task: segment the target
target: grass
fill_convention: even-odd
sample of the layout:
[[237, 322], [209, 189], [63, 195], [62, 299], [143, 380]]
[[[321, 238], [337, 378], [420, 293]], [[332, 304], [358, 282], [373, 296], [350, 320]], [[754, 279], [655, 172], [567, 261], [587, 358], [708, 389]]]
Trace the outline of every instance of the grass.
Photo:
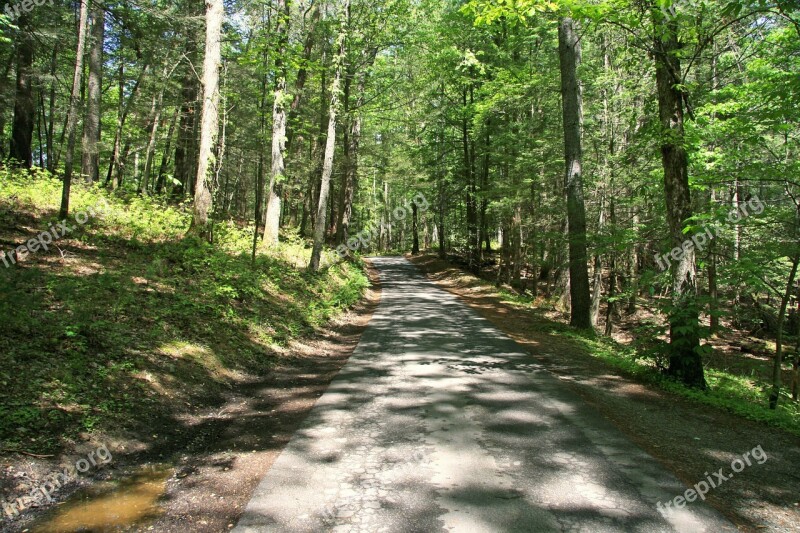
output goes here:
[[743, 375], [706, 365], [705, 372], [708, 386], [706, 391], [689, 388], [669, 378], [660, 372], [655, 362], [654, 353], [662, 352], [667, 345], [641, 331], [638, 345], [624, 345], [591, 331], [580, 331], [545, 316], [547, 309], [528, 297], [504, 288], [497, 289], [493, 283], [464, 274], [459, 285], [479, 286], [498, 294], [503, 304], [525, 311], [531, 318], [530, 324], [531, 330], [568, 339], [575, 345], [575, 349], [599, 360], [616, 369], [623, 375], [673, 393], [697, 403], [725, 410], [751, 420], [762, 422], [800, 436], [800, 404], [793, 402], [785, 389], [777, 410], [769, 410], [768, 405], [769, 383], [752, 373]]
[[[768, 384], [752, 376], [738, 375], [706, 365], [705, 372], [708, 388], [704, 391], [690, 388], [667, 377], [659, 371], [652, 357], [645, 350], [621, 344], [609, 338], [598, 335], [591, 331], [587, 332], [578, 331], [566, 325], [546, 318], [530, 299], [502, 288], [500, 292], [504, 303], [524, 308], [534, 312], [538, 316], [534, 327], [541, 332], [569, 338], [590, 355], [619, 370], [625, 375], [661, 388], [698, 403], [726, 410], [751, 420], [762, 422], [800, 436], [800, 404], [793, 402], [785, 389], [777, 410], [769, 410], [768, 405]], [[659, 343], [662, 350], [665, 343]]]
[[[31, 255], [11, 268], [0, 267], [0, 437], [3, 449], [45, 453], [55, 452], [84, 433], [115, 428], [145, 432], [155, 419], [167, 424], [189, 405], [214, 404], [238, 374], [264, 374], [282, 362], [281, 348], [293, 339], [312, 333], [340, 312], [358, 302], [368, 282], [362, 266], [346, 263], [332, 264], [333, 253], [319, 275], [304, 270], [311, 252], [304, 241], [296, 237], [251, 261], [252, 228], [243, 230], [231, 223], [217, 224], [214, 246], [184, 237], [191, 218], [184, 207], [166, 205], [153, 198], [112, 196], [102, 189], [75, 185], [72, 196], [73, 215], [104, 200], [110, 205], [106, 213], [79, 226], [54, 247]], [[42, 172], [31, 175], [0, 169], [0, 250], [10, 251], [56, 222], [62, 183]]]

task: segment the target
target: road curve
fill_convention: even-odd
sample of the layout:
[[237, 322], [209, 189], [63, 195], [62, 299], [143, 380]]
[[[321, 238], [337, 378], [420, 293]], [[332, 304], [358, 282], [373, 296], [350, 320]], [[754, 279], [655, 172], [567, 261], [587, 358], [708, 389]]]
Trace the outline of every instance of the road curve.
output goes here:
[[381, 302], [353, 355], [259, 485], [234, 531], [238, 533], [267, 532], [545, 532], [550, 531], [623, 532], [719, 532], [736, 530], [726, 519], [699, 501], [664, 516], [656, 508], [657, 502], [667, 502], [686, 491], [686, 487], [538, 364], [513, 341], [454, 297], [425, 279], [411, 263], [401, 258], [374, 258], [382, 283]]

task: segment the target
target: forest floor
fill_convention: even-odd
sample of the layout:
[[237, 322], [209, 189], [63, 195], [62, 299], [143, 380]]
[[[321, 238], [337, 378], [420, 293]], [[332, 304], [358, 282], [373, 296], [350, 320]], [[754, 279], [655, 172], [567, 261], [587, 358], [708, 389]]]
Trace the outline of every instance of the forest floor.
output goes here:
[[744, 531], [800, 531], [800, 496], [797, 491], [800, 481], [800, 439], [791, 434], [710, 406], [703, 405], [640, 381], [599, 359], [572, 339], [550, 333], [553, 328], [552, 321], [539, 309], [510, 301], [490, 284], [434, 256], [426, 255], [410, 258], [432, 281], [458, 297], [507, 334], [586, 401], [598, 410], [631, 439], [669, 469], [689, 487], [705, 479], [708, 473], [716, 472], [755, 447], [762, 446], [770, 458], [765, 464], [746, 470], [738, 480], [723, 484], [709, 495], [708, 502], [723, 513]]
[[[70, 233], [58, 237], [50, 247], [18, 258], [16, 264], [0, 270], [0, 531], [70, 531], [69, 523], [105, 523], [135, 524], [162, 516], [164, 528], [191, 515], [208, 522], [207, 531], [225, 530], [249, 496], [250, 491], [357, 342], [358, 327], [368, 314], [363, 306], [347, 312], [362, 299], [369, 280], [359, 263], [334, 263], [330, 252], [319, 275], [305, 271], [310, 253], [304, 240], [287, 235], [279, 247], [251, 258], [252, 233], [222, 221], [216, 226], [214, 246], [185, 237], [191, 213], [155, 199], [77, 185], [73, 187]], [[57, 224], [61, 184], [58, 179], [5, 171], [0, 165], [0, 251], [11, 250]], [[58, 479], [63, 486], [53, 488], [44, 482], [102, 450], [112, 457]], [[85, 220], [79, 214], [93, 205], [105, 205], [102, 215]]]
[[[152, 427], [152, 432], [161, 435], [162, 445], [134, 457], [123, 457], [113, 472], [87, 479], [71, 490], [73, 494], [62, 504], [40, 516], [33, 514], [15, 522], [0, 526], [0, 531], [33, 531], [39, 533], [62, 533], [66, 531], [140, 531], [216, 533], [232, 528], [248, 502], [256, 486], [289, 441], [297, 428], [351, 355], [380, 300], [380, 282], [375, 270], [369, 267], [371, 287], [359, 303], [314, 335], [293, 341], [285, 350], [280, 364], [266, 376], [243, 376], [232, 382], [222, 404], [195, 411], [182, 422], [188, 432], [169, 426]], [[111, 478], [117, 481], [113, 484], [102, 482]], [[144, 441], [150, 435], [139, 435]]]

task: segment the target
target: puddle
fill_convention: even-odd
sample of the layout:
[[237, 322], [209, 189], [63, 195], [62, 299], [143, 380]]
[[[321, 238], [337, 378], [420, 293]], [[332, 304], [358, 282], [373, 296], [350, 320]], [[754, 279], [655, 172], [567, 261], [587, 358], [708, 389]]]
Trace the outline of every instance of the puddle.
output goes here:
[[158, 516], [161, 512], [158, 501], [165, 491], [167, 481], [173, 472], [171, 468], [164, 466], [158, 466], [145, 469], [128, 478], [116, 483], [101, 483], [89, 489], [77, 493], [59, 506], [44, 519], [36, 523], [30, 530], [34, 533], [97, 533], [123, 530], [151, 518]]

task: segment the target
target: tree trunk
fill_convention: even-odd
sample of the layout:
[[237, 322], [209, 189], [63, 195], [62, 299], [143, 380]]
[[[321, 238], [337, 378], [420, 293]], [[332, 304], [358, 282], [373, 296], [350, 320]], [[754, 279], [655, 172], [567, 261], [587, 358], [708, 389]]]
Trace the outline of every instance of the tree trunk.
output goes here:
[[419, 240], [418, 227], [418, 207], [416, 203], [412, 203], [412, 235], [413, 239], [412, 250], [412, 255], [418, 255], [420, 252]]
[[206, 0], [206, 38], [202, 85], [203, 89], [203, 101], [201, 125], [201, 135], [197, 175], [195, 184], [194, 211], [191, 231], [199, 237], [210, 241], [212, 236], [209, 214], [212, 206], [212, 197], [209, 185], [216, 161], [214, 151], [219, 129], [219, 70], [221, 63], [221, 31], [224, 15], [224, 8], [222, 0]]
[[800, 291], [796, 294], [797, 307], [796, 311], [797, 313], [795, 329], [793, 333], [797, 339], [795, 349], [795, 353], [793, 361], [792, 382], [792, 398], [796, 403], [800, 398]]
[[281, 204], [281, 198], [278, 186], [283, 177], [285, 170], [284, 158], [286, 147], [287, 113], [286, 107], [287, 103], [287, 73], [286, 62], [284, 58], [287, 49], [291, 2], [287, 0], [277, 0], [276, 8], [279, 18], [276, 30], [279, 42], [275, 64], [276, 82], [273, 111], [271, 163], [270, 178], [266, 196], [267, 202], [263, 244], [268, 247], [276, 245], [279, 239]]
[[60, 212], [60, 219], [64, 219], [68, 216], [75, 144], [75, 133], [79, 110], [80, 88], [83, 69], [83, 63], [88, 17], [88, 0], [81, 1], [76, 57], [66, 129], [67, 143], [67, 149], [65, 157], [65, 164]]
[[559, 50], [566, 167], [565, 186], [567, 198], [571, 323], [573, 327], [584, 329], [591, 328], [591, 309], [586, 242], [586, 218], [583, 194], [582, 169], [581, 125], [582, 121], [581, 96], [577, 70], [580, 59], [580, 45], [574, 21], [566, 16], [561, 22], [559, 28]]
[[143, 192], [148, 193], [150, 183], [159, 127], [161, 122], [161, 117], [163, 102], [163, 89], [153, 100], [153, 106], [151, 110], [150, 133], [146, 153], [144, 175], [139, 185], [139, 193]]
[[690, 386], [705, 389], [706, 385], [700, 352], [699, 313], [697, 301], [696, 259], [695, 249], [683, 245], [686, 239], [683, 228], [692, 216], [688, 171], [688, 159], [685, 147], [683, 95], [680, 88], [681, 81], [681, 65], [677, 54], [680, 48], [677, 24], [674, 19], [669, 19], [658, 9], [653, 8], [652, 13], [654, 22], [656, 78], [661, 128], [661, 146], [667, 214], [671, 238], [671, 245], [684, 251], [672, 266], [673, 285], [671, 309], [669, 315], [671, 341], [668, 374]]
[[52, 79], [49, 90], [47, 138], [47, 168], [50, 173], [55, 173], [57, 167], [54, 130], [55, 126], [55, 115], [56, 87], [57, 83], [56, 78], [58, 55], [58, 44], [54, 45], [51, 57], [50, 72]]
[[[302, 99], [303, 92], [308, 76], [308, 65], [310, 61], [318, 25], [321, 17], [320, 2], [313, 2], [310, 26], [307, 34], [303, 52], [302, 61], [298, 71], [295, 83], [294, 95], [290, 110], [290, 115], [289, 122], [292, 123], [299, 109]], [[291, 149], [293, 142], [296, 128], [289, 127], [287, 138], [287, 150]]]
[[32, 144], [35, 113], [35, 105], [33, 89], [33, 67], [35, 43], [30, 24], [30, 18], [29, 14], [23, 14], [17, 21], [20, 36], [19, 43], [17, 47], [16, 88], [9, 157], [25, 168], [32, 168]]
[[786, 290], [783, 295], [777, 323], [776, 342], [776, 352], [773, 365], [772, 382], [773, 384], [769, 402], [771, 409], [776, 411], [783, 383], [782, 375], [783, 365], [783, 344], [784, 328], [788, 305], [791, 298], [796, 277], [800, 263], [800, 253], [797, 253], [793, 259], [792, 268], [787, 285]]
[[352, 216], [352, 209], [358, 176], [359, 155], [362, 127], [361, 107], [364, 103], [364, 97], [368, 75], [368, 69], [373, 65], [378, 49], [372, 49], [367, 52], [367, 59], [358, 78], [356, 89], [357, 96], [354, 110], [351, 107], [349, 101], [350, 92], [348, 83], [346, 80], [345, 101], [346, 111], [349, 115], [349, 127], [346, 129], [344, 183], [341, 191], [337, 224], [337, 230], [336, 243], [345, 243], [349, 237], [349, 229]]
[[149, 68], [149, 64], [145, 62], [136, 80], [127, 101], [123, 97], [125, 90], [124, 70], [120, 65], [119, 78], [119, 95], [120, 101], [119, 106], [117, 126], [114, 139], [112, 153], [106, 178], [105, 185], [115, 189], [121, 185], [123, 171], [122, 164], [128, 153], [128, 146], [123, 150], [122, 143], [125, 123], [138, 94], [143, 80]]
[[182, 102], [180, 110], [180, 119], [174, 157], [174, 177], [181, 185], [173, 190], [173, 194], [176, 198], [192, 193], [197, 161], [197, 141], [196, 137], [197, 111], [199, 89], [193, 65], [196, 54], [196, 43], [191, 39], [187, 44], [186, 54], [188, 65], [182, 83], [181, 96]]
[[170, 159], [169, 156], [171, 144], [180, 112], [180, 108], [176, 108], [168, 130], [164, 151], [163, 150], [161, 163], [158, 176], [155, 187], [156, 194], [160, 194], [162, 191], [165, 184], [166, 173]]
[[[592, 327], [596, 327], [598, 322], [602, 297], [602, 259], [599, 252], [596, 252], [594, 256], [594, 279], [591, 306], [591, 321]], [[605, 224], [604, 196], [601, 192], [600, 197], [598, 231], [602, 232]]]
[[84, 125], [82, 143], [82, 168], [81, 173], [87, 182], [91, 183], [99, 181], [99, 145], [101, 138], [102, 71], [103, 67], [104, 25], [104, 11], [103, 6], [99, 0], [92, 0], [91, 44], [89, 52], [89, 69], [86, 119]]
[[325, 239], [326, 223], [326, 217], [331, 178], [333, 170], [336, 135], [337, 117], [340, 97], [342, 73], [346, 52], [346, 41], [350, 16], [350, 0], [346, 0], [342, 10], [339, 34], [337, 39], [338, 51], [334, 61], [335, 74], [331, 86], [331, 90], [326, 145], [324, 155], [320, 191], [315, 220], [313, 249], [309, 267], [312, 272], [318, 272], [320, 268], [322, 251]]

